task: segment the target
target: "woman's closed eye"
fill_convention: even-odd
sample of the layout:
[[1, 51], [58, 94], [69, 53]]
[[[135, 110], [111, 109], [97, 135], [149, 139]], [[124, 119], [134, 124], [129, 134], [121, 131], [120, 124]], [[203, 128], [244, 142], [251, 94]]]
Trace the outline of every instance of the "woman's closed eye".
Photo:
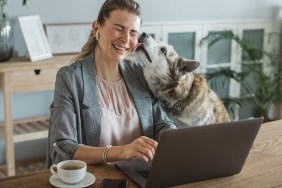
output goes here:
[[138, 37], [138, 32], [136, 31], [131, 31], [130, 34], [132, 37]]
[[120, 32], [123, 31], [123, 28], [113, 28], [116, 30]]
[[114, 29], [118, 31], [123, 31], [125, 29], [122, 25], [118, 24], [114, 24], [113, 26], [113, 30]]

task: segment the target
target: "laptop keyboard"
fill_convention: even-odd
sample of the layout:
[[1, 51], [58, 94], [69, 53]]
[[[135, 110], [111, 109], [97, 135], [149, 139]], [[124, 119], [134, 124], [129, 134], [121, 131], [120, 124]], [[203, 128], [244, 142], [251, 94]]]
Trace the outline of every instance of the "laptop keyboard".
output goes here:
[[137, 172], [139, 173], [139, 174], [146, 179], [147, 179], [149, 172], [149, 170], [142, 170]]

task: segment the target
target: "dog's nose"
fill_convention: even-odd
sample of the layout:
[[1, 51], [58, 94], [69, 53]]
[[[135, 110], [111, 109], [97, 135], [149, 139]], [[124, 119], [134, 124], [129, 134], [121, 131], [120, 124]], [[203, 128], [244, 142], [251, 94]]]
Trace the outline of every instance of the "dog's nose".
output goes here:
[[147, 35], [144, 31], [141, 35], [141, 37], [145, 38], [146, 36], [147, 38]]
[[149, 37], [148, 36], [144, 31], [140, 36], [138, 40], [138, 42], [143, 43], [145, 39], [145, 38]]

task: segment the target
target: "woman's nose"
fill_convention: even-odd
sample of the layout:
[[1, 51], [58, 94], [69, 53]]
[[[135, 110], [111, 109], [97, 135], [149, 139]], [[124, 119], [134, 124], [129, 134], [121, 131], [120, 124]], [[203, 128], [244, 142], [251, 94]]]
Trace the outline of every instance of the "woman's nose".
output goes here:
[[121, 37], [121, 41], [125, 43], [129, 42], [129, 33], [126, 32], [125, 31]]

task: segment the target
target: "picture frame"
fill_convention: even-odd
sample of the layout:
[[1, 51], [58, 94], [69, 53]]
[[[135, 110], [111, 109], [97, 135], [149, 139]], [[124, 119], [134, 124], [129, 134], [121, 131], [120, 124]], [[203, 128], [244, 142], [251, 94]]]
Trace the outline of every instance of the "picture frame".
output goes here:
[[92, 28], [91, 23], [66, 23], [64, 24], [45, 24], [44, 27], [46, 33], [47, 39], [50, 45], [51, 50], [53, 54], [62, 54], [77, 53], [81, 52], [81, 50], [83, 46], [87, 41], [91, 32]]
[[19, 22], [23, 35], [28, 51], [31, 62], [33, 62], [53, 57], [53, 55], [49, 46], [40, 16], [39, 15], [35, 15], [33, 16], [26, 16], [18, 17]]

